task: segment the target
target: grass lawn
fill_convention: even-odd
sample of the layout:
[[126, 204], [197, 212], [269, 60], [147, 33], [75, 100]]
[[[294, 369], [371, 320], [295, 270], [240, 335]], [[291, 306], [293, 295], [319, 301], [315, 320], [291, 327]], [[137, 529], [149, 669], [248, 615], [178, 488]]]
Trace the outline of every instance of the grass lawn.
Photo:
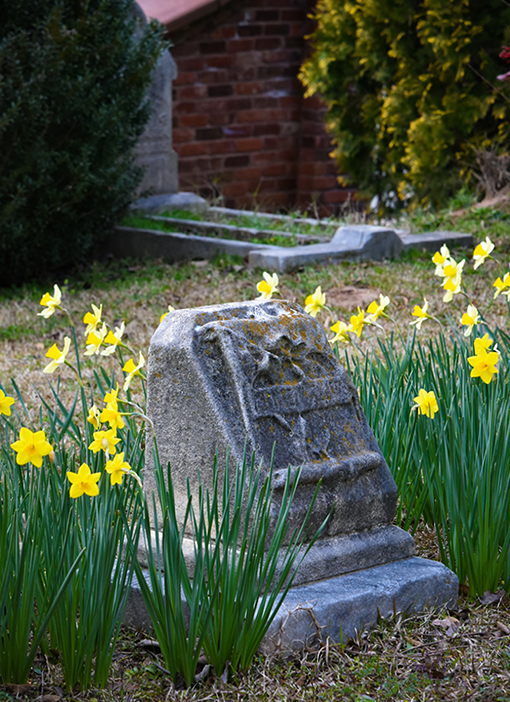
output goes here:
[[[177, 690], [170, 682], [156, 648], [146, 644], [146, 634], [125, 631], [118, 645], [108, 689], [75, 694], [74, 699], [93, 700], [353, 700], [510, 700], [510, 601], [501, 594], [471, 601], [463, 594], [455, 612], [430, 612], [407, 617], [399, 615], [345, 645], [333, 645], [324, 640], [312, 649], [294, 656], [258, 660], [249, 672], [227, 683], [214, 678], [187, 690]], [[156, 261], [120, 261], [92, 263], [73, 274], [40, 284], [28, 285], [21, 289], [0, 291], [0, 383], [12, 393], [11, 378], [15, 379], [32, 413], [37, 413], [40, 403], [34, 387], [49, 395], [43, 372], [46, 351], [55, 341], [60, 348], [68, 331], [64, 315], [54, 315], [47, 320], [37, 316], [41, 295], [57, 283], [63, 291], [63, 303], [82, 330], [81, 320], [91, 304], [103, 304], [103, 315], [112, 327], [125, 320], [130, 345], [146, 353], [152, 335], [168, 305], [183, 308], [253, 299], [262, 272], [247, 270], [242, 261], [226, 258], [213, 262], [201, 261], [171, 265]], [[318, 317], [327, 329], [340, 318], [348, 322], [350, 316], [383, 293], [392, 299], [384, 329], [407, 335], [413, 307], [429, 300], [429, 312], [445, 323], [449, 318], [458, 323], [468, 303], [459, 295], [450, 303], [442, 302], [443, 292], [429, 253], [411, 252], [395, 262], [344, 263], [326, 267], [310, 267], [279, 277], [281, 297], [301, 303], [321, 284], [329, 308]], [[489, 321], [508, 330], [507, 298], [502, 295], [493, 301], [493, 281], [510, 269], [510, 227], [507, 213], [496, 210], [462, 217], [419, 215], [412, 223], [415, 229], [439, 228], [473, 232], [479, 241], [489, 235], [496, 245], [495, 253], [502, 267], [489, 259], [476, 273], [470, 261], [466, 262], [464, 279], [473, 302]], [[0, 686], [0, 700], [33, 699], [55, 702], [63, 696], [57, 659], [37, 659], [29, 686]], [[418, 555], [435, 558], [439, 556], [434, 533], [427, 529], [418, 529], [416, 536]], [[361, 350], [368, 351], [383, 332], [371, 327], [360, 342]], [[61, 372], [61, 384], [74, 396], [75, 384], [73, 373], [65, 367]], [[429, 320], [419, 333], [425, 341], [435, 331], [436, 323]], [[471, 251], [453, 252], [454, 258], [470, 257]], [[121, 376], [117, 361], [109, 359], [112, 370]], [[95, 361], [88, 360], [88, 372], [92, 372]]]

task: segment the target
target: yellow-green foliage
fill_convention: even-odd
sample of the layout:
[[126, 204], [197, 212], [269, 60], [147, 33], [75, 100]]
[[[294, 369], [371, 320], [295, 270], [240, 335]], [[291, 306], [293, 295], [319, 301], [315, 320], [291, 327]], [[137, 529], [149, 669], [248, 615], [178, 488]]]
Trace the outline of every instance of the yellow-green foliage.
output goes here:
[[506, 70], [505, 62], [498, 57], [503, 44], [510, 43], [510, 5], [500, 0], [319, 0], [316, 12], [317, 27], [311, 39], [315, 51], [302, 67], [301, 76], [309, 95], [318, 92], [326, 102], [328, 109], [327, 123], [336, 147], [334, 154], [341, 169], [364, 191], [382, 196], [382, 202], [388, 204], [398, 196], [401, 203], [410, 197], [423, 204], [444, 202], [469, 174], [474, 148], [508, 143], [509, 92], [496, 76]]

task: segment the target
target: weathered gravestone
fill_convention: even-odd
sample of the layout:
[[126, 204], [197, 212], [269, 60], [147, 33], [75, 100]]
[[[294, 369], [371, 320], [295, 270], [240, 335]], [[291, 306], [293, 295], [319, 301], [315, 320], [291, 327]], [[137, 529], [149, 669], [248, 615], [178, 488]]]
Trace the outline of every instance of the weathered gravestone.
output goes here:
[[[208, 207], [204, 199], [190, 192], [178, 192], [178, 157], [172, 145], [172, 84], [177, 76], [177, 66], [169, 51], [165, 50], [156, 64], [147, 96], [151, 106], [151, 115], [148, 123], [136, 146], [135, 155], [136, 164], [145, 169], [143, 179], [136, 192], [138, 196], [143, 195], [142, 199], [136, 201], [135, 208], [153, 213], [174, 209], [187, 209], [195, 211], [205, 211]], [[135, 35], [140, 37], [146, 24], [146, 20], [143, 10], [135, 3], [133, 13], [136, 20]]]
[[[325, 530], [303, 563], [287, 599], [296, 613], [286, 621], [285, 644], [309, 636], [310, 616], [303, 604], [312, 602], [315, 618], [337, 639], [375, 621], [378, 611], [384, 616], [393, 611], [455, 601], [458, 585], [455, 575], [442, 565], [414, 557], [414, 542], [410, 535], [393, 525], [397, 495], [395, 483], [362, 411], [356, 389], [332, 352], [322, 326], [295, 304], [277, 301], [255, 301], [176, 311], [168, 314], [154, 335], [149, 351], [148, 412], [153, 422], [162, 464], [171, 463], [176, 502], [182, 518], [187, 500], [187, 480], [196, 492], [198, 470], [206, 487], [211, 487], [213, 458], [217, 452], [221, 467], [228, 447], [231, 461], [240, 462], [246, 446], [268, 469], [274, 447], [275, 508], [288, 476], [288, 466], [302, 470], [289, 526], [301, 524], [318, 481], [322, 482], [312, 520], [318, 526], [331, 511]], [[144, 482], [149, 493], [155, 489], [154, 477], [149, 463]], [[274, 639], [282, 620], [277, 619], [269, 636]]]

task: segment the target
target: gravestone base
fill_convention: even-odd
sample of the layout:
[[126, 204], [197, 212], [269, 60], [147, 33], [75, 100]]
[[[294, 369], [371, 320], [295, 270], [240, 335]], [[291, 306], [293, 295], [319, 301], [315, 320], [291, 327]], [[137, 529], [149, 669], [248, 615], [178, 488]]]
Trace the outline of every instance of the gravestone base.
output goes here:
[[[305, 645], [311, 646], [327, 636], [335, 643], [340, 643], [375, 625], [380, 617], [387, 618], [396, 613], [420, 612], [427, 607], [456, 606], [458, 594], [458, 578], [441, 563], [416, 557], [411, 557], [303, 585], [292, 586], [262, 641], [261, 652], [267, 655], [280, 651], [300, 650]], [[123, 624], [148, 632], [153, 628], [137, 581], [135, 576], [132, 586]], [[144, 572], [149, 583], [148, 572]]]
[[194, 213], [205, 213], [208, 209], [209, 205], [205, 199], [191, 192], [173, 192], [154, 195], [136, 200], [130, 207], [131, 210], [138, 211], [148, 214], [159, 214], [166, 211], [179, 210], [183, 210]]
[[375, 625], [380, 617], [387, 618], [398, 612], [407, 613], [420, 611], [427, 607], [455, 606], [458, 598], [458, 580], [455, 574], [440, 563], [416, 557], [405, 559], [291, 588], [263, 640], [261, 650], [266, 655], [279, 650], [298, 650], [328, 635], [335, 644], [355, 637], [357, 633]]

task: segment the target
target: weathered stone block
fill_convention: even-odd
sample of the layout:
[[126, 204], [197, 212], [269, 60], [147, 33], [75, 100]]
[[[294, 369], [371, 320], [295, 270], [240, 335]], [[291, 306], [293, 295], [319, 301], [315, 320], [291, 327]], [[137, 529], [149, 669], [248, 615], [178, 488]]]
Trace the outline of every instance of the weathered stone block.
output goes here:
[[[152, 339], [149, 359], [148, 412], [153, 421], [162, 463], [170, 461], [180, 519], [186, 506], [186, 486], [189, 479], [192, 492], [198, 490], [198, 471], [206, 487], [211, 487], [211, 467], [216, 453], [222, 467], [228, 447], [233, 464], [242, 461], [245, 449], [268, 469], [274, 452], [274, 507], [276, 511], [291, 466], [291, 481], [298, 467], [302, 467], [300, 482], [291, 515], [291, 530], [302, 523], [318, 482], [322, 481], [312, 518], [312, 528], [318, 526], [331, 513], [323, 536], [330, 540], [326, 566], [309, 563], [310, 579], [356, 567], [347, 535], [357, 534], [358, 559], [370, 565], [381, 560], [367, 531], [384, 527], [387, 543], [403, 557], [412, 556], [412, 538], [390, 525], [395, 514], [396, 486], [361, 409], [356, 389], [332, 352], [322, 326], [296, 304], [275, 301], [241, 303], [177, 311], [167, 315]], [[149, 491], [155, 487], [150, 464], [145, 479]]]

